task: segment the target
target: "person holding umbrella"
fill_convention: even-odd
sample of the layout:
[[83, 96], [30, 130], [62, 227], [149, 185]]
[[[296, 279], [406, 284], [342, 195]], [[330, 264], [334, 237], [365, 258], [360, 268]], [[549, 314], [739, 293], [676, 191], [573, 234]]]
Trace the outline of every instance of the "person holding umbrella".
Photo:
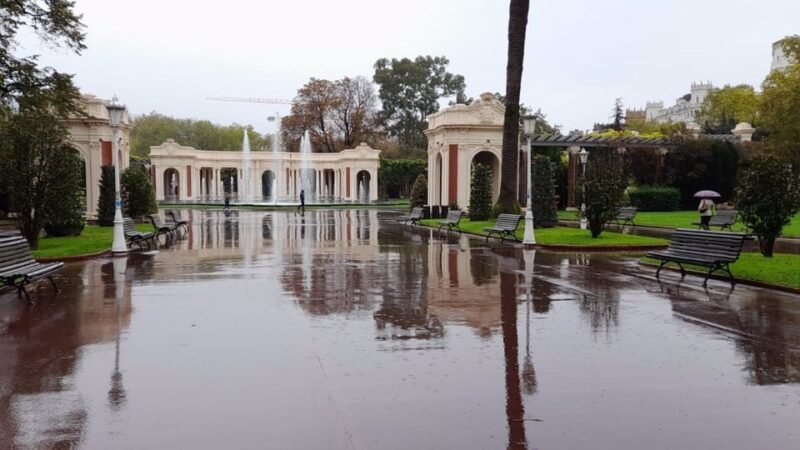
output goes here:
[[721, 197], [721, 195], [715, 191], [703, 190], [694, 194], [694, 198], [701, 198], [698, 208], [701, 218], [701, 227], [705, 230], [709, 230], [709, 223], [711, 219], [716, 212], [716, 205], [712, 199]]

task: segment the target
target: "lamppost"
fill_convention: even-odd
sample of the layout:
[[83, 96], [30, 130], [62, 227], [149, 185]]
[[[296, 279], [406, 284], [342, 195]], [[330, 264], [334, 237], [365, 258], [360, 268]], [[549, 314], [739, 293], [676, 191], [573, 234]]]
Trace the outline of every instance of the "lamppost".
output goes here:
[[523, 132], [526, 137], [527, 153], [527, 195], [524, 233], [523, 244], [526, 248], [532, 248], [536, 243], [534, 229], [534, 222], [532, 204], [532, 140], [535, 133], [536, 121], [539, 115], [530, 115], [523, 118]]
[[124, 254], [128, 252], [127, 246], [125, 242], [121, 205], [119, 155], [120, 128], [124, 112], [126, 107], [117, 103], [118, 99], [115, 95], [111, 102], [106, 106], [109, 113], [109, 123], [113, 130], [112, 157], [115, 179], [115, 211], [113, 231], [112, 254]]
[[587, 230], [586, 208], [585, 201], [586, 185], [585, 175], [586, 177], [586, 167], [588, 160], [589, 152], [583, 147], [579, 153], [579, 158], [582, 168], [582, 178], [583, 182], [582, 191], [581, 217], [580, 224], [580, 230]]

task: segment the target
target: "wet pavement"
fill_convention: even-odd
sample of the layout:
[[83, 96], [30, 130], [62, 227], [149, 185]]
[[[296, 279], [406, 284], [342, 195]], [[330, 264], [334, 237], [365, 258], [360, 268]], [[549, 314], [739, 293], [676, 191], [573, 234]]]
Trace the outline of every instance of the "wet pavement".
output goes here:
[[0, 448], [175, 449], [261, 448], [280, 449], [710, 449], [800, 449], [800, 296], [714, 282], [706, 292], [697, 278], [666, 274], [660, 283], [634, 257], [537, 252], [456, 235], [442, 238], [429, 229], [402, 226], [392, 222], [393, 212], [369, 210], [308, 211], [304, 217], [284, 212], [235, 212], [182, 211], [192, 222], [187, 238], [154, 254], [69, 263], [58, 279], [64, 292], [55, 297], [46, 281], [36, 288], [37, 305], [29, 307], [12, 293], [0, 294]]

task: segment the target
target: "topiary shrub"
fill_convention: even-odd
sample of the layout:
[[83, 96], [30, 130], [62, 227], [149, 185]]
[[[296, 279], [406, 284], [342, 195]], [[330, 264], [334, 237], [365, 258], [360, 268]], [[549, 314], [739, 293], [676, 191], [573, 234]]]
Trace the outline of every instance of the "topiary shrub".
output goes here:
[[85, 225], [85, 205], [83, 201], [83, 180], [82, 176], [83, 166], [82, 161], [79, 156], [66, 148], [61, 163], [51, 169], [60, 181], [59, 188], [52, 191], [45, 203], [45, 210], [47, 219], [43, 227], [48, 237], [73, 236], [80, 235]]
[[606, 223], [616, 218], [619, 209], [622, 205], [624, 192], [627, 186], [627, 178], [623, 158], [613, 149], [596, 149], [591, 152], [586, 168], [586, 175], [580, 180], [578, 192], [579, 203], [585, 203], [586, 210], [580, 213], [586, 217], [592, 237], [597, 238], [603, 231]]
[[472, 167], [469, 212], [469, 218], [473, 221], [486, 220], [490, 218], [492, 211], [492, 170], [490, 166], [483, 164], [476, 164]]
[[157, 212], [157, 207], [154, 189], [149, 176], [147, 172], [143, 166], [130, 166], [122, 173], [121, 182], [121, 187], [125, 198], [124, 209], [126, 215], [130, 217], [140, 217]]
[[642, 186], [628, 191], [629, 200], [631, 205], [636, 207], [641, 211], [674, 211], [679, 209], [681, 197], [680, 193], [676, 188], [660, 186]]
[[100, 191], [97, 208], [97, 218], [99, 226], [113, 226], [113, 222], [115, 213], [115, 192], [114, 167], [110, 165], [101, 166]]
[[546, 156], [540, 155], [534, 155], [532, 162], [532, 189], [533, 193], [532, 202], [534, 222], [534, 226], [538, 228], [548, 228], [553, 227], [558, 223], [558, 219], [555, 200], [555, 193], [554, 166], [550, 159]]
[[427, 204], [427, 193], [428, 189], [426, 176], [423, 174], [417, 175], [417, 177], [411, 189], [410, 195], [410, 199], [411, 207], [421, 207]]
[[755, 160], [741, 175], [738, 181], [737, 196], [737, 206], [743, 223], [758, 237], [760, 250], [765, 257], [772, 257], [775, 240], [781, 235], [782, 229], [800, 209], [800, 180], [793, 174], [791, 164], [785, 161], [769, 158]]

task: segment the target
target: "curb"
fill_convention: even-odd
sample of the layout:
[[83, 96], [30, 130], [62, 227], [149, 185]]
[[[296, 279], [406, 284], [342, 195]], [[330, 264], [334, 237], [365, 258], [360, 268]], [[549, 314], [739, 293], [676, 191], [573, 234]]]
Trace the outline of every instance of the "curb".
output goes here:
[[[775, 290], [800, 295], [800, 288], [795, 288], [781, 285], [773, 284], [761, 281], [744, 278], [736, 278], [736, 284], [740, 284], [762, 288]], [[706, 273], [690, 269], [685, 269], [685, 271], [688, 275], [705, 276]], [[730, 281], [730, 278], [720, 276], [713, 274], [708, 278], [720, 281]], [[657, 268], [658, 264], [643, 261], [639, 261], [640, 265]], [[680, 273], [680, 269], [666, 266], [661, 269], [673, 272]]]
[[[550, 244], [535, 244], [535, 248], [554, 251], [567, 251], [592, 252], [642, 252], [654, 250], [659, 250], [667, 248], [667, 243], [659, 245], [635, 245], [627, 246], [613, 245], [591, 246], [577, 246]], [[486, 239], [486, 234], [479, 234], [467, 231], [462, 231], [461, 234], [466, 234]], [[419, 225], [430, 229], [436, 229], [432, 226], [420, 223]], [[521, 244], [520, 242], [514, 241], [508, 241], [517, 244]], [[493, 237], [492, 239], [498, 239]]]
[[59, 257], [43, 257], [33, 258], [38, 261], [43, 262], [65, 262], [80, 261], [92, 259], [111, 255], [111, 250], [107, 249], [100, 252], [92, 253], [88, 254], [78, 255]]

